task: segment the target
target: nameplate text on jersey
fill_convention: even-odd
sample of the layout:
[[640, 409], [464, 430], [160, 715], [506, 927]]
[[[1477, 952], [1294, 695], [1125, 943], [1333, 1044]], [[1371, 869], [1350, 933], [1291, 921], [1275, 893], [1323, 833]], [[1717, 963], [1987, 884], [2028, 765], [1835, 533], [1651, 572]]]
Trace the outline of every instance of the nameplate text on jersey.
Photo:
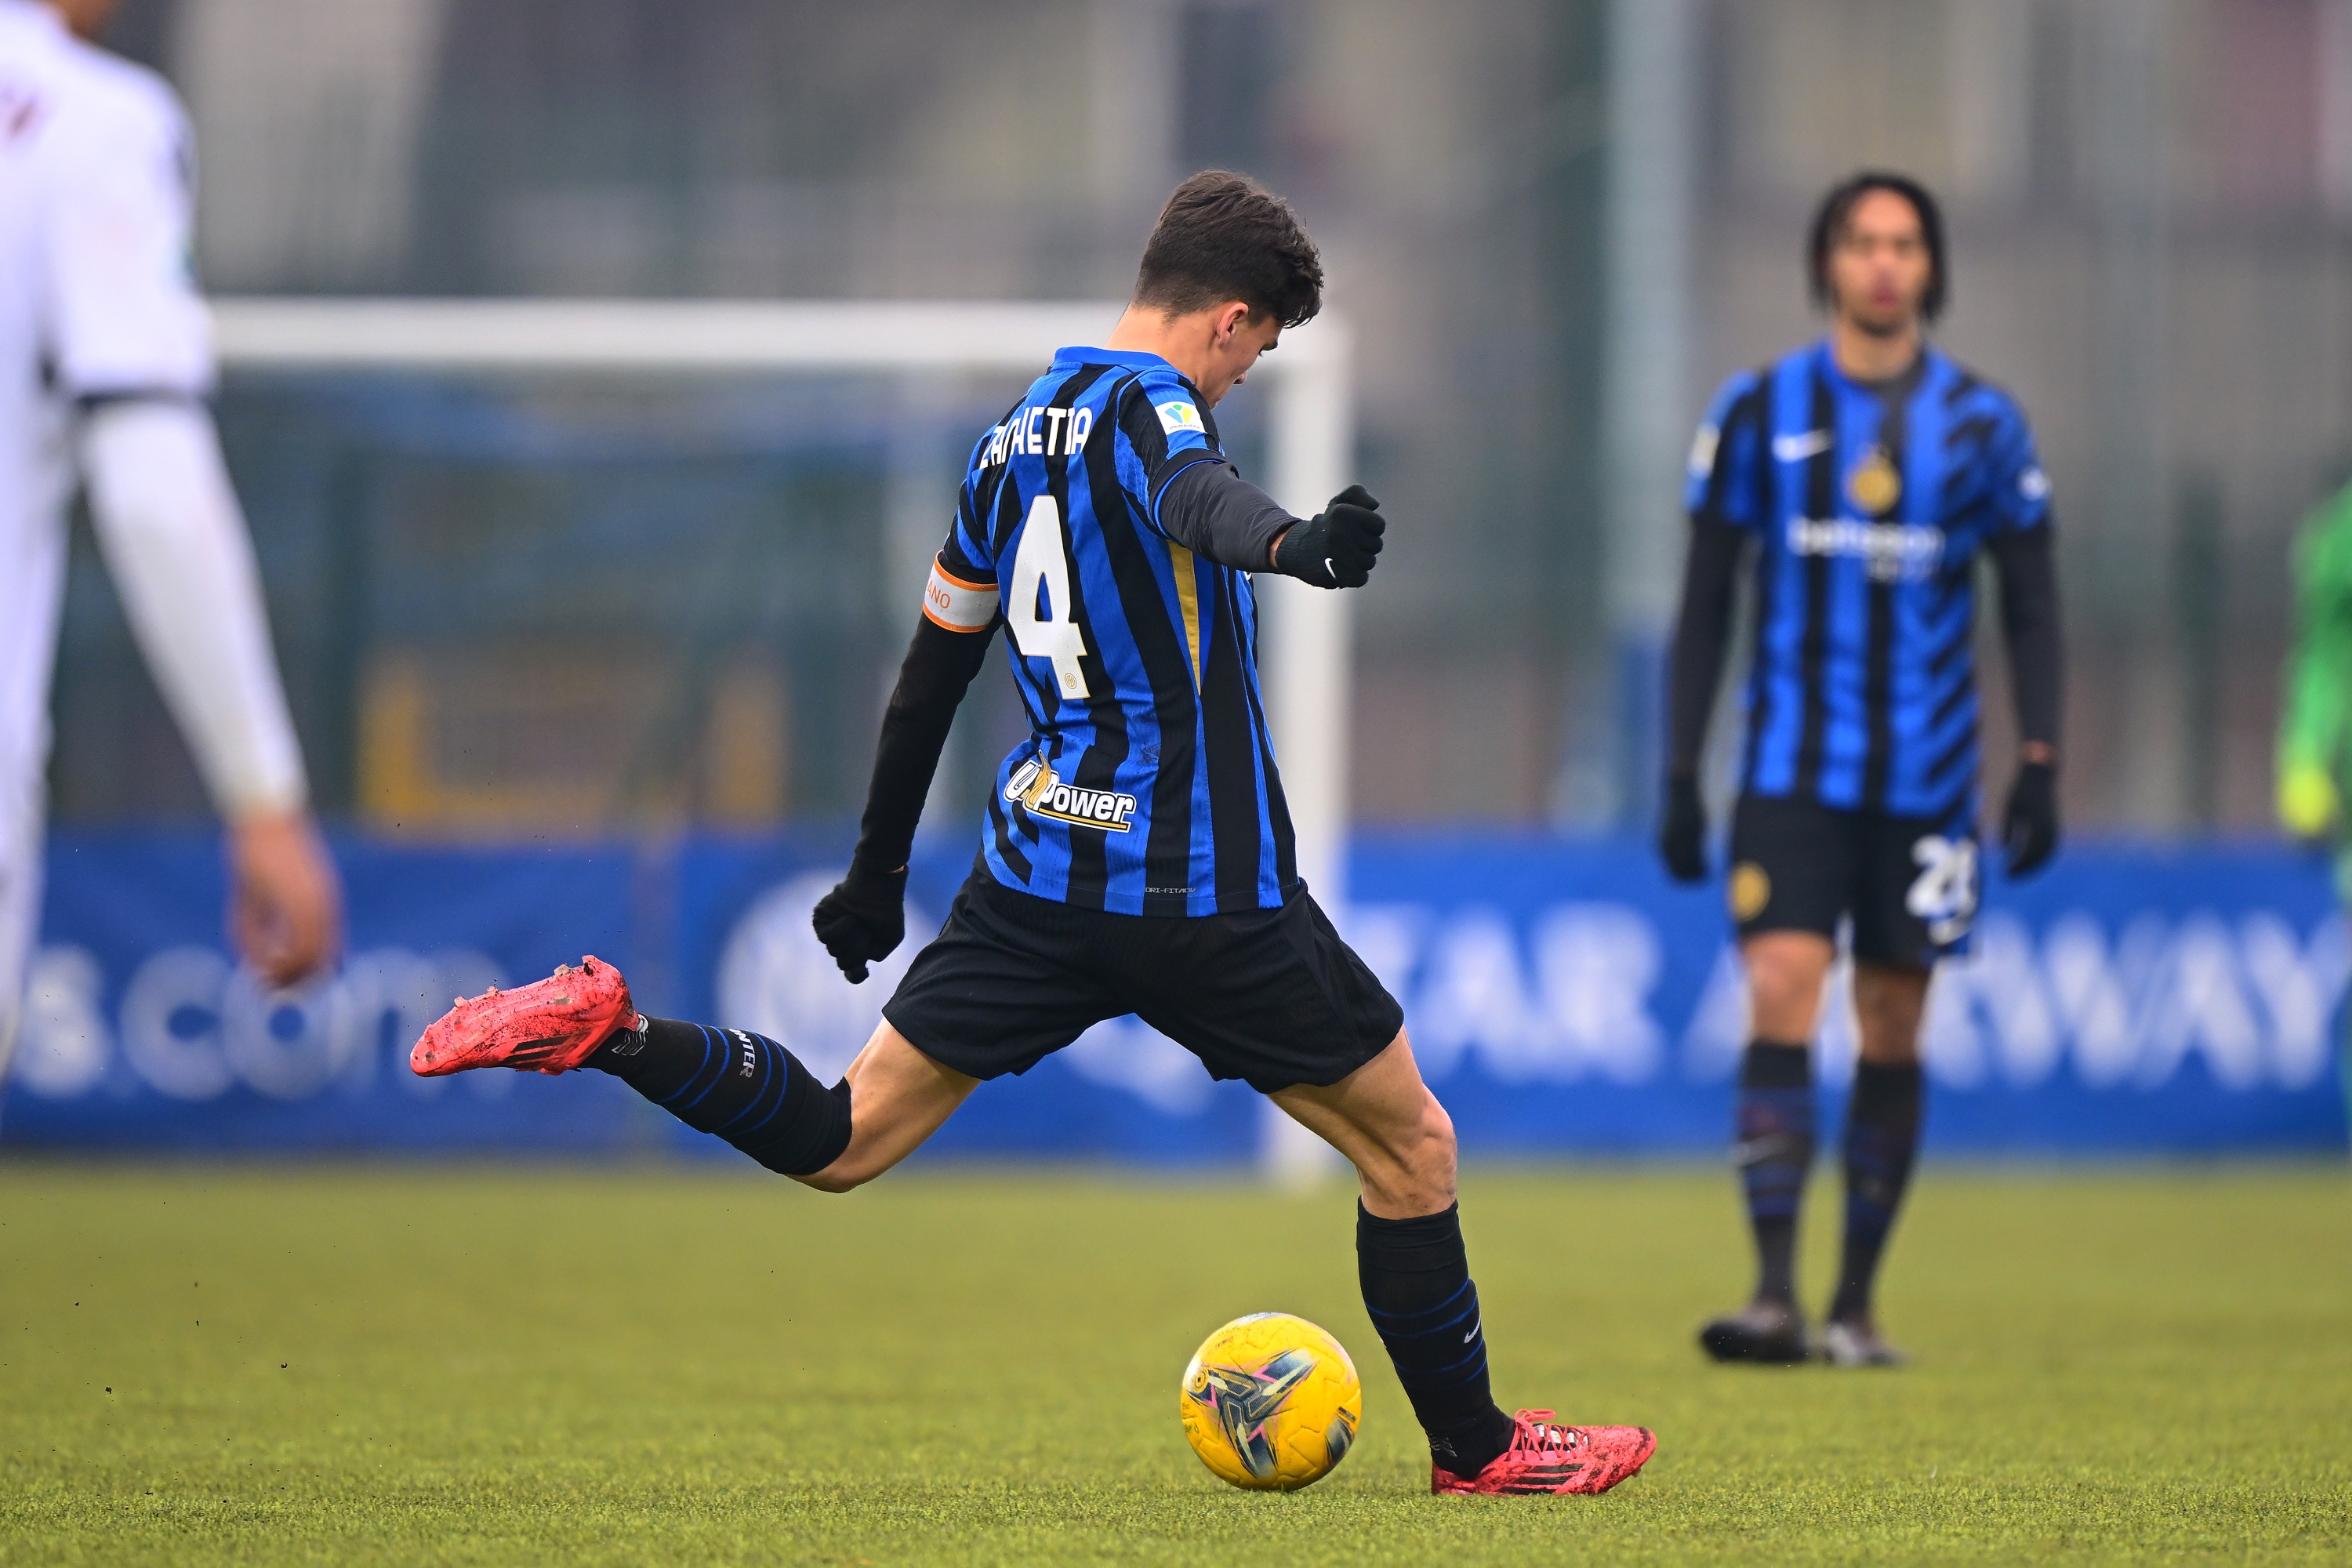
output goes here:
[[995, 467], [1016, 456], [1054, 457], [1073, 455], [1085, 446], [1095, 421], [1095, 411], [1089, 408], [1028, 406], [1018, 410], [990, 432], [983, 466]]

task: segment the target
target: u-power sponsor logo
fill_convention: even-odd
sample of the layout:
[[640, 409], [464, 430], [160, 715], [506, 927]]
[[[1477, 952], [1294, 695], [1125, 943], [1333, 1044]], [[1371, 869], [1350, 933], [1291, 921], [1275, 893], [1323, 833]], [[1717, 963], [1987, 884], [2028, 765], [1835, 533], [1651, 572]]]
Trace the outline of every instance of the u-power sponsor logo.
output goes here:
[[1120, 833], [1129, 832], [1129, 819], [1138, 805], [1133, 795], [1074, 787], [1063, 783], [1053, 769], [1034, 757], [1016, 767], [1003, 787], [1003, 797], [1033, 814], [1077, 826]]

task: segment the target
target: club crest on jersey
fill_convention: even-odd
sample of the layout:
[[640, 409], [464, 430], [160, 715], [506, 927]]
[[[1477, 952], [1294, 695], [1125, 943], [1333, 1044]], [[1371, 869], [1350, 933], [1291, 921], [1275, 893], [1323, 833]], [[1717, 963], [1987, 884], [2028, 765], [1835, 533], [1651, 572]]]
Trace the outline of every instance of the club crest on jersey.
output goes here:
[[1063, 783], [1055, 771], [1037, 758], [1030, 758], [1014, 769], [1003, 789], [1003, 799], [1018, 805], [1031, 814], [1077, 826], [1120, 833], [1129, 832], [1129, 819], [1139, 802], [1132, 795], [1073, 787]]
[[1204, 429], [1199, 412], [1192, 403], [1180, 399], [1158, 405], [1155, 410], [1165, 433], [1171, 436], [1185, 432], [1202, 433]]
[[1864, 515], [1874, 518], [1882, 517], [1893, 510], [1901, 498], [1904, 487], [1900, 473], [1884, 447], [1873, 446], [1863, 454], [1846, 477], [1846, 492], [1853, 505]]

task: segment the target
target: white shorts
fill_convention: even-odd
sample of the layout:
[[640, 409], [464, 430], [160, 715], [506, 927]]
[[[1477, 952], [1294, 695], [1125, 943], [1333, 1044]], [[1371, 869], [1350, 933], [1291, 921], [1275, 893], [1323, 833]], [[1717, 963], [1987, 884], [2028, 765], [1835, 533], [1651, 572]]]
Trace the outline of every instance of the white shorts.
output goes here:
[[44, 824], [40, 795], [36, 791], [30, 799], [0, 805], [0, 1086], [4, 1088], [22, 1016], [27, 969], [38, 931], [42, 889]]

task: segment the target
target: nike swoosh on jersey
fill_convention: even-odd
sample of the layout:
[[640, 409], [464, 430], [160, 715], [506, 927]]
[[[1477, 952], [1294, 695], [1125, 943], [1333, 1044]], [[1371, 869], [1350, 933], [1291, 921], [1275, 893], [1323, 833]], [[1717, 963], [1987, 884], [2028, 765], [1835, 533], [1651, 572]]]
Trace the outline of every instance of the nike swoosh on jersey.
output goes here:
[[1777, 459], [1786, 462], [1799, 461], [1828, 450], [1833, 443], [1833, 435], [1824, 428], [1797, 434], [1776, 436], [1772, 442], [1772, 451]]

